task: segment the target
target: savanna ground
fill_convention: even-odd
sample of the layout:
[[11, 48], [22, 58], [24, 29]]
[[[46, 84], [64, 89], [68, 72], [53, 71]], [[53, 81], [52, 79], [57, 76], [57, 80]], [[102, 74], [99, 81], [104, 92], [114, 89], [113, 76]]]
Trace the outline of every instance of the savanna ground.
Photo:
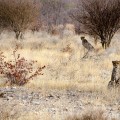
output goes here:
[[[103, 50], [99, 41], [96, 46], [92, 37], [86, 36], [87, 40], [96, 48], [96, 53], [91, 57], [84, 59], [81, 58], [84, 56], [85, 51], [81, 43], [80, 36], [76, 35], [71, 31], [65, 30], [63, 39], [59, 38], [59, 36], [53, 36], [49, 35], [45, 32], [37, 32], [33, 34], [29, 31], [24, 34], [24, 40], [18, 41], [14, 38], [14, 33], [5, 32], [1, 34], [0, 39], [0, 50], [3, 51], [7, 58], [5, 59], [8, 60], [13, 59], [11, 54], [17, 44], [20, 50], [16, 51], [29, 60], [38, 60], [38, 66], [42, 66], [44, 65], [47, 67], [43, 70], [44, 76], [39, 76], [30, 81], [25, 86], [21, 87], [14, 86], [13, 88], [4, 85], [6, 79], [1, 76], [0, 79], [0, 91], [5, 91], [6, 95], [2, 98], [0, 98], [0, 119], [3, 120], [66, 120], [64, 119], [70, 120], [69, 116], [79, 116], [87, 111], [99, 111], [104, 111], [104, 115], [108, 117], [108, 120], [115, 118], [118, 120], [120, 119], [120, 101], [119, 90], [113, 90], [109, 91], [107, 88], [107, 85], [111, 78], [112, 66], [112, 60], [120, 60], [120, 47], [119, 38], [120, 36], [118, 32], [113, 39], [111, 45], [107, 50]], [[95, 119], [102, 120], [102, 118]], [[75, 118], [72, 120], [78, 120]]]

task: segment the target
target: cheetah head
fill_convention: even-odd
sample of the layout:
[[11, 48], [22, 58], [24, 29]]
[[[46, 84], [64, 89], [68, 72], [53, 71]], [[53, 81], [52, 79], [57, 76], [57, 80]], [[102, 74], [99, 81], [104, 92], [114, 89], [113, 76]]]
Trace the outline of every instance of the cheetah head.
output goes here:
[[113, 65], [113, 66], [117, 66], [120, 65], [120, 61], [112, 61]]
[[81, 39], [82, 40], [84, 40], [86, 38], [82, 36]]

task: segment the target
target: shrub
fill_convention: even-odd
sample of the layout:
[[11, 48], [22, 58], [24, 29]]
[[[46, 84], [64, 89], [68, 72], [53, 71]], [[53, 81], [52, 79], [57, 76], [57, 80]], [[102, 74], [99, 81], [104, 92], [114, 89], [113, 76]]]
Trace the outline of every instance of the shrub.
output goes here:
[[[70, 17], [75, 21], [78, 23], [78, 28], [83, 27], [84, 32], [89, 34], [90, 35], [95, 36], [101, 40], [102, 47], [106, 49], [106, 48], [110, 46], [111, 41], [116, 32], [120, 29], [120, 0], [85, 0], [82, 2], [79, 0], [78, 6], [76, 7], [74, 11], [70, 13]], [[78, 31], [79, 33], [79, 29], [77, 29]]]
[[16, 53], [18, 49], [18, 46], [16, 46], [15, 50], [14, 50], [12, 55], [13, 55], [14, 60], [10, 61], [6, 61], [5, 58], [6, 58], [3, 54], [3, 52], [0, 53], [0, 74], [4, 75], [4, 78], [5, 76], [8, 80], [7, 83], [9, 83], [11, 85], [18, 85], [20, 86], [25, 84], [30, 80], [39, 75], [44, 75], [41, 73], [42, 71], [45, 67], [46, 66], [41, 67], [37, 67], [35, 70], [35, 64], [38, 62], [33, 60], [29, 61], [27, 60], [23, 57], [21, 57], [21, 55]]
[[35, 1], [37, 0], [32, 1], [30, 0], [16, 0], [18, 1], [14, 0], [0, 0], [0, 20], [2, 24], [2, 26], [8, 29], [9, 26], [9, 29], [15, 32], [17, 40], [18, 38], [22, 38], [23, 32], [27, 29], [31, 28], [35, 23], [37, 20], [39, 16], [40, 8], [39, 4]]

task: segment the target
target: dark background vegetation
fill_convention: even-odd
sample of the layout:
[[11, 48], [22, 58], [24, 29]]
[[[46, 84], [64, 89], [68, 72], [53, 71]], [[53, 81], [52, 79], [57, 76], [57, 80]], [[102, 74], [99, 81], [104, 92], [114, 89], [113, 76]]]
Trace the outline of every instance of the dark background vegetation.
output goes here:
[[110, 46], [111, 41], [115, 33], [119, 30], [120, 26], [120, 0], [68, 0], [16, 0], [0, 0], [0, 32], [1, 32], [6, 29], [15, 32], [17, 40], [18, 38], [23, 39], [23, 35], [26, 30], [29, 29], [33, 31], [33, 32], [41, 30], [44, 30], [51, 34], [56, 32], [55, 31], [55, 27], [61, 25], [62, 25], [60, 32], [62, 33], [67, 23], [76, 25], [75, 26], [75, 31], [78, 35], [79, 34], [83, 33], [88, 34], [95, 38], [95, 40], [99, 39], [101, 42], [102, 47], [106, 49]]

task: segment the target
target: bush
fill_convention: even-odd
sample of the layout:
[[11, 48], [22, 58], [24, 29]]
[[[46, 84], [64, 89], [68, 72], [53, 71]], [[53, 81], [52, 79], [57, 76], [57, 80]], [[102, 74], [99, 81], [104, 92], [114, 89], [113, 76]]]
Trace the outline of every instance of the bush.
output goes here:
[[37, 61], [32, 61], [34, 60], [30, 61], [26, 60], [25, 58], [20, 56], [20, 54], [16, 54], [17, 50], [18, 50], [18, 46], [16, 46], [15, 50], [14, 50], [12, 55], [13, 55], [14, 60], [10, 61], [6, 61], [5, 58], [6, 58], [3, 54], [3, 52], [0, 53], [0, 74], [4, 75], [4, 78], [5, 76], [8, 80], [7, 83], [9, 83], [11, 85], [18, 85], [20, 86], [25, 84], [30, 80], [39, 75], [44, 75], [41, 73], [42, 71], [45, 67], [46, 66], [41, 67], [37, 67], [35, 70], [35, 63], [36, 65]]
[[0, 0], [0, 22], [2, 23], [1, 26], [7, 28], [7, 30], [9, 26], [9, 29], [15, 32], [17, 40], [18, 38], [22, 38], [23, 32], [27, 29], [31, 28], [32, 26], [33, 25], [34, 25], [37, 20], [39, 16], [40, 8], [39, 4], [35, 1], [27, 0], [23, 1], [25, 0], [16, 0], [18, 1], [14, 0]]
[[73, 12], [70, 13], [70, 17], [75, 21], [77, 22], [78, 26], [77, 30], [79, 34], [79, 30], [78, 28], [82, 28], [84, 32], [90, 35], [95, 36], [101, 40], [102, 47], [106, 49], [106, 48], [110, 46], [111, 41], [116, 32], [120, 29], [120, 0], [85, 0], [81, 2], [81, 0], [79, 0], [78, 5]]

